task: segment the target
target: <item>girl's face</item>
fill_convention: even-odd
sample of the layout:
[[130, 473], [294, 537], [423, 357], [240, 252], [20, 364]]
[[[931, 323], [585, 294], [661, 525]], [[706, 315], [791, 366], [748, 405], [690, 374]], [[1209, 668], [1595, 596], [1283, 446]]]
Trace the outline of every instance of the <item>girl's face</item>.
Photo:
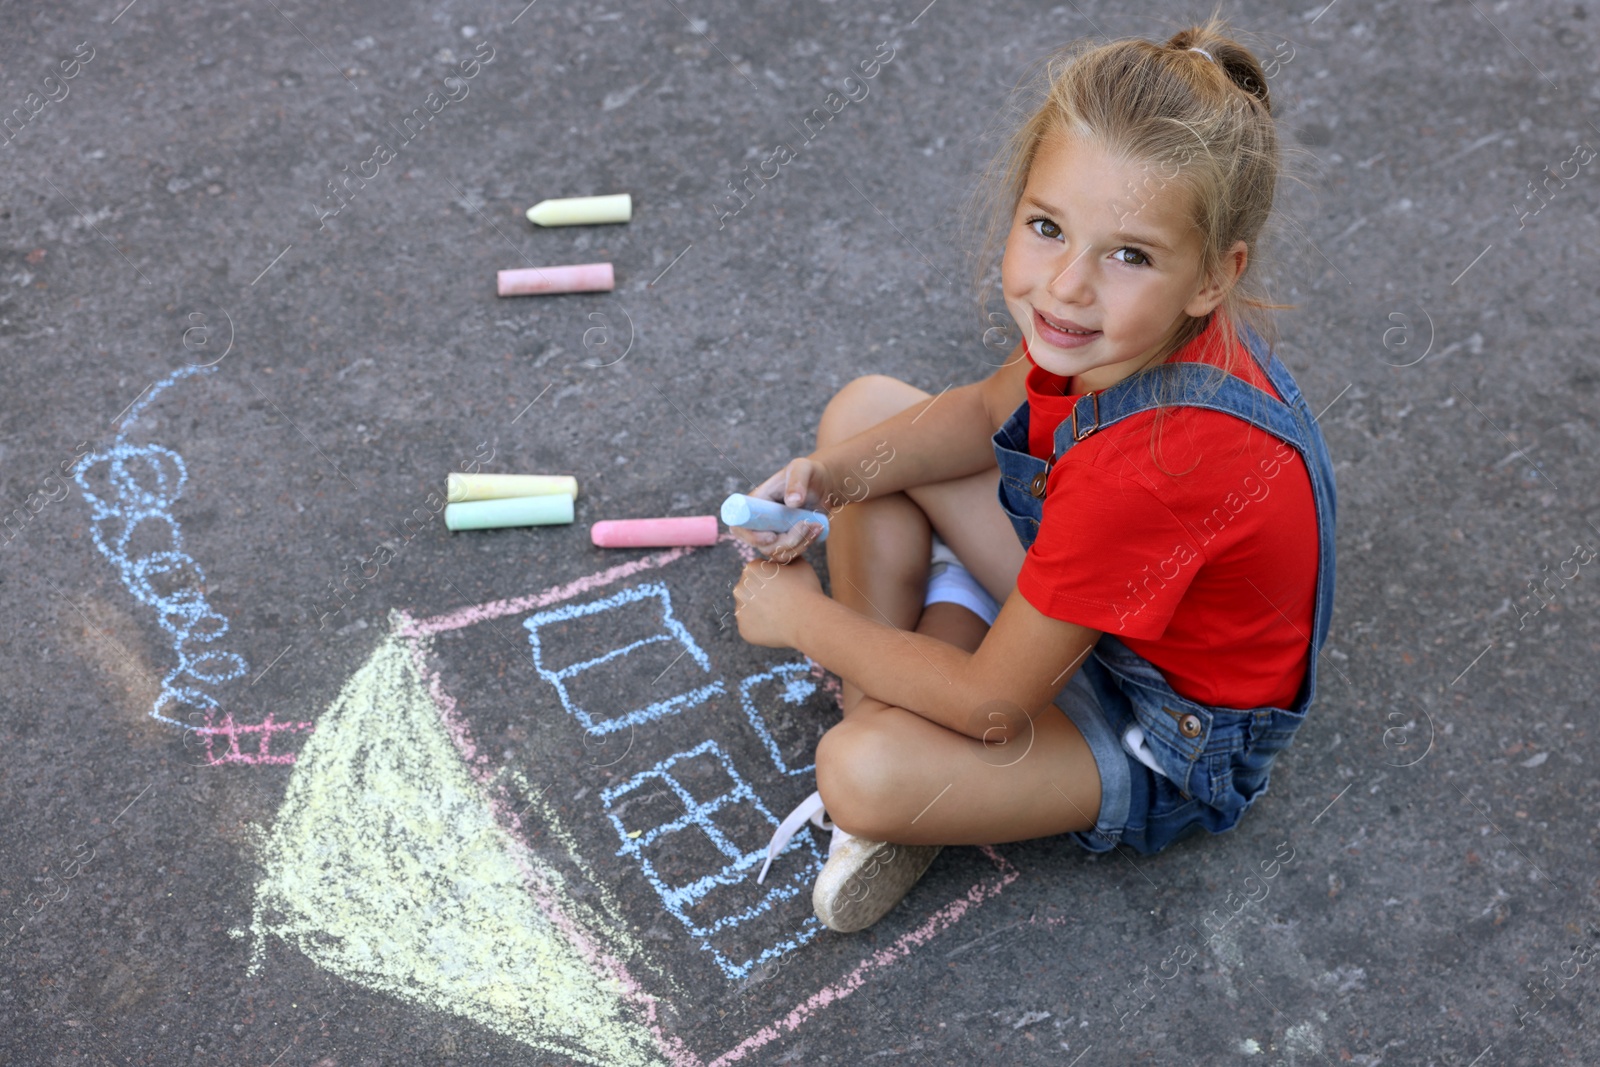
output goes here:
[[1070, 390], [1079, 393], [1107, 388], [1159, 359], [1188, 316], [1201, 317], [1215, 308], [1245, 265], [1246, 245], [1237, 241], [1226, 260], [1228, 277], [1224, 283], [1203, 277], [1201, 235], [1192, 223], [1187, 194], [1173, 179], [1177, 166], [1143, 165], [1116, 160], [1088, 140], [1058, 132], [1041, 141], [1007, 240], [1002, 266], [1002, 288], [1009, 312], [1022, 330], [1035, 363], [1056, 375], [1075, 378]]

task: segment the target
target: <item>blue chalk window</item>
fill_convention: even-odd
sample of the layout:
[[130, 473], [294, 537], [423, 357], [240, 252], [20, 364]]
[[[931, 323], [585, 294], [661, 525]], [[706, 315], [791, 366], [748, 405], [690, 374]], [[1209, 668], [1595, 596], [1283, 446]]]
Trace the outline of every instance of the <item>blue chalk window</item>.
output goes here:
[[809, 893], [825, 860], [809, 832], [797, 834], [775, 861], [764, 885], [755, 882], [768, 842], [778, 823], [714, 740], [708, 740], [602, 792], [603, 803], [622, 843], [616, 854], [632, 856], [670, 914], [679, 920], [729, 979], [741, 979], [757, 966], [795, 950], [823, 929], [811, 912]]
[[[784, 705], [799, 710], [820, 688], [811, 676], [809, 663], [800, 662], [780, 666], [748, 677], [738, 684], [740, 703], [753, 729], [767, 750], [775, 766], [785, 775], [796, 776], [815, 771], [815, 762], [792, 768], [784, 760], [773, 720], [775, 714], [782, 712]], [[815, 744], [812, 739], [785, 738], [792, 752], [798, 740], [804, 750], [814, 752]], [[798, 717], [803, 722], [811, 716], [803, 714]]]
[[[608, 734], [698, 706], [726, 689], [721, 681], [710, 678], [710, 660], [674, 615], [666, 585], [648, 582], [594, 602], [564, 605], [526, 618], [535, 670], [555, 687], [564, 708], [591, 733]], [[595, 647], [610, 649], [598, 655], [591, 654]]]

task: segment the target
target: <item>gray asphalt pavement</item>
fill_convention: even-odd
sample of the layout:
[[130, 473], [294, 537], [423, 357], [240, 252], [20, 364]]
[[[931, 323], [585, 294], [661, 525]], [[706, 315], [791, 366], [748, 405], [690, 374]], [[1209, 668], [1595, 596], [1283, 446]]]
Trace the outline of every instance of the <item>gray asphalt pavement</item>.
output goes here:
[[[728, 542], [681, 553], [595, 549], [586, 528], [600, 518], [704, 513], [802, 451], [831, 392], [861, 373], [891, 373], [932, 392], [979, 378], [998, 357], [970, 291], [960, 215], [1016, 79], [1047, 50], [1082, 35], [1163, 37], [1210, 9], [1166, 3], [568, 1], [0, 4], [0, 570], [6, 683], [0, 713], [0, 1064], [296, 1065], [762, 1063], [1547, 1065], [1598, 1063], [1597, 738], [1596, 507], [1600, 12], [1574, 2], [1238, 2], [1223, 12], [1257, 37], [1295, 165], [1273, 261], [1283, 356], [1320, 415], [1338, 474], [1340, 581], [1320, 703], [1239, 830], [1150, 857], [1085, 854], [1061, 839], [946, 851], [904, 904], [864, 935], [819, 933], [807, 903], [821, 838], [803, 837], [762, 887], [745, 861], [807, 792], [814, 740], [838, 715], [828, 680], [792, 654], [745, 646], [729, 623], [740, 556]], [[447, 472], [574, 474], [581, 484], [573, 526], [450, 534], [438, 512]], [[615, 264], [614, 292], [498, 299], [497, 270], [605, 261]], [[522, 214], [546, 196], [632, 193], [628, 225], [538, 230]]]

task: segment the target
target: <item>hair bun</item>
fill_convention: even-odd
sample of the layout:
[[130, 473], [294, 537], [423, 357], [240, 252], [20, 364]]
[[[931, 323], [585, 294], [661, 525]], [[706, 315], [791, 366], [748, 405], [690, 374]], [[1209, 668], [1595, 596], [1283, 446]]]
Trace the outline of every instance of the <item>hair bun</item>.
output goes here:
[[1262, 67], [1250, 50], [1233, 39], [1201, 27], [1192, 27], [1175, 33], [1166, 43], [1169, 48], [1185, 51], [1192, 49], [1203, 50], [1236, 87], [1260, 103], [1267, 112], [1271, 114], [1271, 105], [1266, 76]]

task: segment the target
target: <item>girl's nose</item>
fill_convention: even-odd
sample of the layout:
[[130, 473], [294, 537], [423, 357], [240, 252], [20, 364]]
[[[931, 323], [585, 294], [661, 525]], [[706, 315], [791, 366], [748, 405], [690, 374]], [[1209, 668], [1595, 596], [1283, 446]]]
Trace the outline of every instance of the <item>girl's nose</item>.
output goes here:
[[1092, 302], [1091, 265], [1088, 261], [1088, 247], [1071, 255], [1059, 268], [1047, 288], [1051, 295], [1064, 303], [1085, 304]]

